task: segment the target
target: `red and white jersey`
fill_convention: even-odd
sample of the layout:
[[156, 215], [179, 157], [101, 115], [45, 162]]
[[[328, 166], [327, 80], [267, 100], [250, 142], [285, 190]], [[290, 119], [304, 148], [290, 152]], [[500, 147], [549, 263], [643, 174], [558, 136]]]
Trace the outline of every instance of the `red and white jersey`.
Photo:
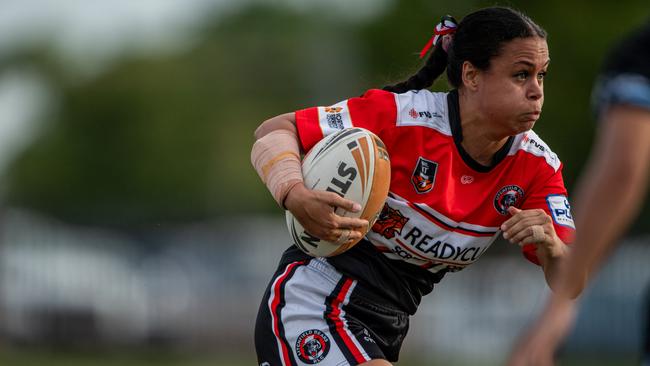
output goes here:
[[[500, 225], [511, 217], [506, 210], [511, 205], [523, 209], [543, 209], [552, 217], [557, 234], [566, 243], [571, 241], [575, 229], [561, 172], [563, 164], [533, 130], [513, 136], [495, 156], [495, 164], [491, 167], [482, 166], [472, 159], [461, 147], [462, 133], [460, 126], [457, 92], [433, 93], [427, 90], [411, 91], [399, 94], [378, 90], [370, 90], [361, 97], [348, 99], [329, 107], [314, 107], [295, 112], [301, 146], [306, 152], [325, 136], [344, 128], [355, 127], [366, 128], [379, 136], [385, 144], [391, 160], [391, 181], [389, 197], [379, 218], [366, 237], [377, 249], [392, 259], [400, 259], [434, 272], [442, 270], [457, 271], [476, 261], [500, 235]], [[534, 245], [527, 245], [522, 249], [525, 257], [539, 265]]]

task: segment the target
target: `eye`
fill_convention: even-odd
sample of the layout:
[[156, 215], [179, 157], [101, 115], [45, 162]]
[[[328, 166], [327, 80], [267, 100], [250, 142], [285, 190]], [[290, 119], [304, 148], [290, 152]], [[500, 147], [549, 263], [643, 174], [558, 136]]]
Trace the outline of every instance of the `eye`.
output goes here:
[[529, 74], [527, 71], [522, 71], [517, 73], [513, 76], [518, 80], [520, 81], [524, 81], [528, 78]]
[[542, 72], [538, 74], [537, 77], [540, 80], [544, 80], [547, 74], [547, 72]]

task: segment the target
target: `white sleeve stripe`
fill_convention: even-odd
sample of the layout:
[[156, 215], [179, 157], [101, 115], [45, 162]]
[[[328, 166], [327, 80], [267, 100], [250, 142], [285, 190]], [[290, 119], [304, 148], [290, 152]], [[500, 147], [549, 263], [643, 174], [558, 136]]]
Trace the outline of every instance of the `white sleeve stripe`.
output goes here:
[[561, 162], [557, 155], [550, 148], [537, 134], [531, 130], [516, 136], [508, 155], [514, 155], [520, 150], [535, 156], [544, 158], [547, 164], [553, 168], [556, 173], [560, 167]]
[[344, 100], [334, 105], [326, 107], [318, 107], [318, 111], [319, 125], [324, 136], [327, 136], [335, 132], [348, 128], [353, 127], [348, 105], [348, 101]]

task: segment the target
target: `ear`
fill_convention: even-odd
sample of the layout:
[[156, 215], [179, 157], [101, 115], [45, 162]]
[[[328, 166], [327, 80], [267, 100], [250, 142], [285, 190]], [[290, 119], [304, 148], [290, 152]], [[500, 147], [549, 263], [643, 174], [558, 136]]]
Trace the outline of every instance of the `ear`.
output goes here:
[[463, 84], [466, 89], [473, 91], [477, 91], [479, 83], [479, 78], [480, 70], [475, 67], [472, 63], [468, 61], [464, 61], [462, 67], [461, 75]]

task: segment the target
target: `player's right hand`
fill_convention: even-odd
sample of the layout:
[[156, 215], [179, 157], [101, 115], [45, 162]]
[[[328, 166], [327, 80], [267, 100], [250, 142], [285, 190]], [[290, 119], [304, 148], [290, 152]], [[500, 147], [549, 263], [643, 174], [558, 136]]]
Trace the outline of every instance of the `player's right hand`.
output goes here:
[[543, 312], [534, 324], [528, 328], [523, 336], [519, 338], [510, 354], [507, 362], [507, 366], [555, 366], [554, 357], [557, 350], [569, 332], [575, 320], [576, 310], [576, 301], [565, 297], [557, 296], [553, 294], [549, 299]]
[[341, 197], [335, 193], [308, 189], [300, 182], [290, 189], [285, 201], [285, 206], [294, 216], [308, 233], [320, 239], [335, 243], [341, 238], [347, 236], [347, 241], [359, 240], [367, 233], [369, 222], [364, 219], [341, 216], [335, 213], [336, 209], [354, 212], [359, 212], [362, 208], [359, 204]]

